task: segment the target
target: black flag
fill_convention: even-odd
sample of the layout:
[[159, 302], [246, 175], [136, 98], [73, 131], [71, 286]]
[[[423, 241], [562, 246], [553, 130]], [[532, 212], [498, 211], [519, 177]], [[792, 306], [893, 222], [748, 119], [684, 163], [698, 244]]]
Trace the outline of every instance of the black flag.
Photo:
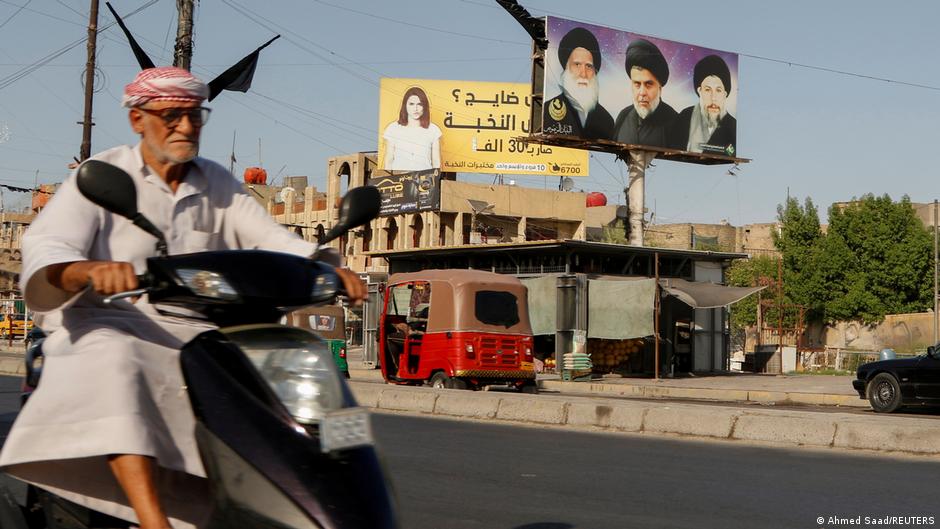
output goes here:
[[217, 77], [208, 83], [209, 89], [209, 95], [208, 100], [211, 101], [224, 90], [247, 92], [250, 87], [257, 64], [260, 51], [281, 36], [278, 35], [273, 38], [242, 59]]
[[153, 68], [155, 65], [149, 57], [138, 44], [131, 34], [121, 18], [117, 14], [109, 2], [106, 2], [106, 5], [111, 12], [119, 26], [123, 31], [127, 38], [134, 54], [142, 70], [145, 69]]

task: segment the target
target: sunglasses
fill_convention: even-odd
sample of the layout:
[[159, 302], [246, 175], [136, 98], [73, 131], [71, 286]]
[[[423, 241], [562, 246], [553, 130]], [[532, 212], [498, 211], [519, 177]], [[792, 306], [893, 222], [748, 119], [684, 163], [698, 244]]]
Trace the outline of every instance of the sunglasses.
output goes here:
[[184, 116], [188, 117], [190, 122], [193, 127], [200, 127], [206, 124], [212, 109], [204, 107], [180, 108], [171, 108], [156, 110], [137, 107], [139, 111], [159, 117], [163, 122], [166, 127], [171, 128], [178, 126]]

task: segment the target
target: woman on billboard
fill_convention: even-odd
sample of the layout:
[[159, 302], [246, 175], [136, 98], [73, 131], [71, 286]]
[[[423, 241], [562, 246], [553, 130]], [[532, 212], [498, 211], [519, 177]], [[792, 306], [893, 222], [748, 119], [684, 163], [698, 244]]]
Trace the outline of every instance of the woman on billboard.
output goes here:
[[440, 168], [440, 140], [442, 133], [438, 126], [430, 122], [430, 111], [428, 97], [420, 87], [415, 86], [408, 89], [403, 96], [398, 120], [389, 124], [382, 135], [386, 143], [384, 169], [388, 171], [416, 171]]

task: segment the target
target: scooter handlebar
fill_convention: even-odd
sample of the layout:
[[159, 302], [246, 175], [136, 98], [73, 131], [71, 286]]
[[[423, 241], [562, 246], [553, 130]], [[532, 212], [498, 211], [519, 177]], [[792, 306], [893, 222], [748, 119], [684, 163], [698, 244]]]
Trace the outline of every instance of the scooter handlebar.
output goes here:
[[133, 290], [117, 293], [107, 297], [103, 301], [104, 305], [109, 305], [115, 301], [122, 299], [140, 296], [148, 292], [148, 291], [152, 285], [152, 277], [147, 273], [143, 274], [137, 275], [138, 283], [138, 288]]

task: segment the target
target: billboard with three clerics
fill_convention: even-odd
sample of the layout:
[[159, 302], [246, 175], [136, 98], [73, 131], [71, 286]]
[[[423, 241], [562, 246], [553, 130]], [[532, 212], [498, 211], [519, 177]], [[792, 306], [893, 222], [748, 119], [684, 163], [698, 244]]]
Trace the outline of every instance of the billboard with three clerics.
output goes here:
[[620, 144], [680, 150], [704, 156], [737, 157], [736, 123], [738, 84], [738, 55], [554, 17], [546, 17], [548, 46], [545, 52], [542, 121], [542, 134], [568, 136], [586, 140], [603, 140]]
[[530, 133], [531, 96], [529, 84], [513, 83], [382, 78], [380, 85], [379, 120], [379, 168], [394, 173], [435, 169], [446, 172], [524, 174], [563, 176], [588, 176], [588, 151], [530, 143], [523, 138]]

